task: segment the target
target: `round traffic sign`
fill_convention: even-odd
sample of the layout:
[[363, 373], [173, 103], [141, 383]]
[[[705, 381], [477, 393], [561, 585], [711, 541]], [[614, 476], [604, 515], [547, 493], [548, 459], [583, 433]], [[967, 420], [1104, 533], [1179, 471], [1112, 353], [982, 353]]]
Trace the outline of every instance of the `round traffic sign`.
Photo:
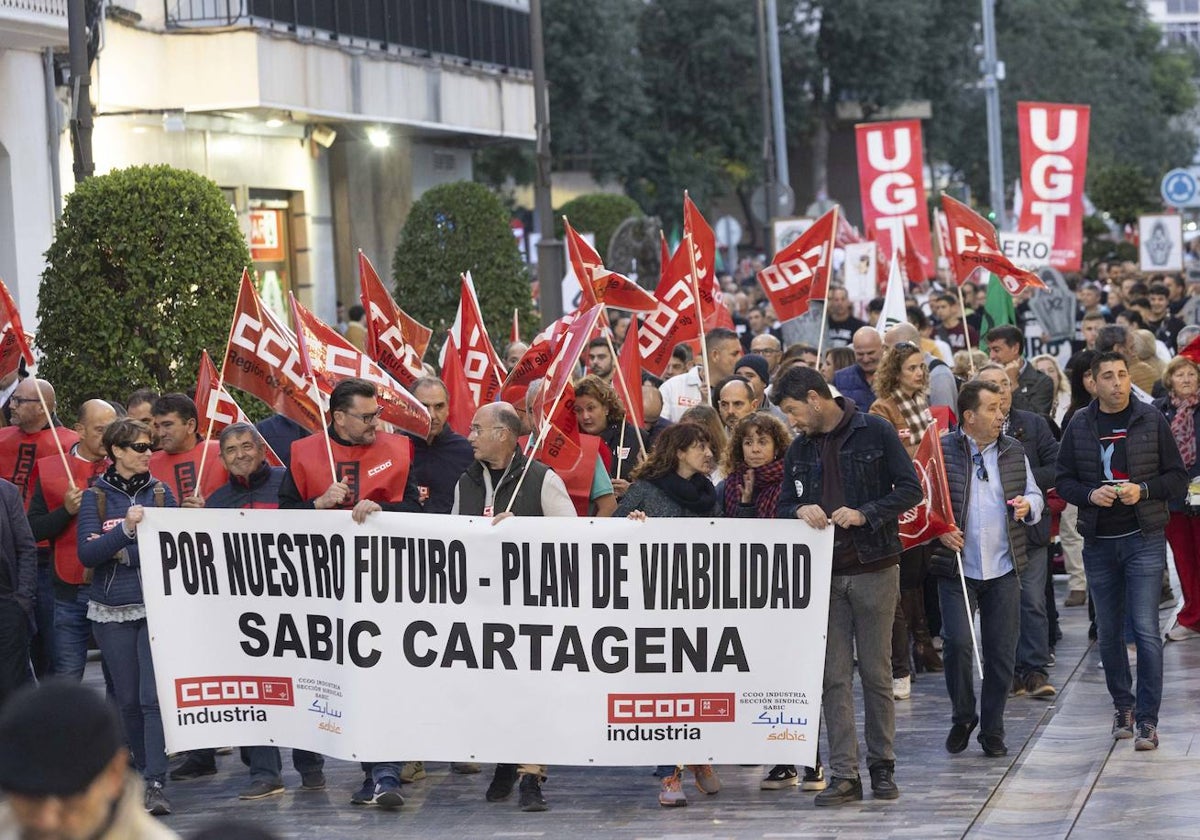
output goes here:
[[1161, 195], [1167, 204], [1178, 207], [1189, 206], [1196, 197], [1198, 190], [1197, 180], [1189, 170], [1180, 168], [1172, 170], [1165, 175], [1161, 184]]

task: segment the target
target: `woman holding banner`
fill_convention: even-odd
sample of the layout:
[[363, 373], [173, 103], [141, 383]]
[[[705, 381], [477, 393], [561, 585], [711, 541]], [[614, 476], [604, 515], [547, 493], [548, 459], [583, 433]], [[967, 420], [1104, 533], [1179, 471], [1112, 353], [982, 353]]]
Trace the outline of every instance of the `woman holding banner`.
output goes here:
[[[929, 374], [923, 350], [912, 342], [901, 342], [885, 351], [876, 374], [875, 385], [878, 397], [869, 412], [891, 422], [910, 457], [914, 457], [922, 438], [928, 433], [937, 433], [928, 400]], [[929, 568], [930, 547], [918, 546], [902, 552], [900, 568], [900, 598], [893, 626], [892, 648], [893, 692], [896, 699], [908, 699], [911, 695], [910, 635], [912, 659], [916, 671], [942, 672], [943, 667], [939, 654], [934, 649], [927, 625], [924, 602], [924, 581]]]
[[[697, 424], [681, 422], [663, 429], [645, 460], [631, 472], [632, 485], [620, 502], [615, 515], [642, 521], [649, 517], [709, 517], [715, 514], [717, 497], [715, 489], [707, 476], [712, 464], [714, 447], [705, 428]], [[687, 806], [687, 800], [681, 785], [681, 767], [677, 765], [659, 765], [655, 775], [661, 778], [660, 805], [667, 807]], [[697, 787], [707, 795], [719, 793], [721, 783], [710, 765], [690, 765]]]
[[149, 467], [151, 452], [151, 431], [147, 424], [126, 418], [111, 423], [101, 439], [112, 465], [84, 495], [78, 517], [78, 555], [82, 564], [93, 571], [87, 614], [109, 673], [134, 762], [145, 781], [145, 809], [156, 817], [172, 813], [163, 789], [167, 773], [167, 755], [150, 651], [137, 542], [137, 525], [142, 521], [145, 506], [176, 506], [168, 486], [150, 476]]

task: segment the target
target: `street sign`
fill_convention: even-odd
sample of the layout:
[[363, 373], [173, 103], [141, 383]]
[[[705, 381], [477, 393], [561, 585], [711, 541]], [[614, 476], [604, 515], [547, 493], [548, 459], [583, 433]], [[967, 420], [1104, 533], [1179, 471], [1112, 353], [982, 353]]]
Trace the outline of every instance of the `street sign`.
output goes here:
[[1160, 189], [1162, 198], [1166, 204], [1179, 208], [1192, 207], [1200, 207], [1200, 167], [1174, 169], [1167, 173], [1162, 180]]
[[741, 226], [735, 217], [726, 214], [715, 221], [714, 230], [717, 243], [721, 248], [728, 248], [739, 244], [743, 233]]

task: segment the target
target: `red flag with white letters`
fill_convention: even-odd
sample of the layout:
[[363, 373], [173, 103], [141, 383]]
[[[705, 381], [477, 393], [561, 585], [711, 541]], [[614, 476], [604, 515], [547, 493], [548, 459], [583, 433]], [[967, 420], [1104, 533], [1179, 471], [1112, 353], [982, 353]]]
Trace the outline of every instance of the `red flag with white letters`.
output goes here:
[[23, 358], [27, 366], [34, 364], [34, 358], [22, 326], [19, 310], [4, 283], [0, 280], [0, 378], [18, 371], [20, 360]]
[[[539, 391], [539, 397], [535, 405], [535, 416], [538, 420], [541, 432], [531, 456], [555, 470], [565, 474], [574, 468], [582, 454], [582, 450], [575, 406], [575, 394], [573, 386], [568, 382], [556, 406], [543, 399], [543, 393]], [[555, 411], [551, 417], [544, 416], [552, 407]]]
[[[696, 272], [696, 283], [700, 294], [701, 310], [706, 331], [715, 327], [727, 325], [718, 321], [721, 315], [719, 309], [725, 309], [721, 300], [723, 295], [717, 280], [715, 267], [716, 247], [715, 233], [685, 190], [684, 203], [684, 243], [691, 239]], [[732, 320], [729, 316], [728, 326], [732, 326]], [[729, 315], [727, 308], [724, 315]]]
[[320, 433], [324, 425], [322, 411], [322, 395], [308, 376], [294, 334], [259, 299], [248, 272], [244, 270], [223, 365], [223, 380], [228, 385], [242, 389], [264, 401], [274, 411], [287, 417], [313, 433]]
[[668, 365], [674, 348], [677, 344], [699, 337], [701, 324], [697, 319], [696, 301], [686, 239], [664, 265], [655, 293], [656, 309], [644, 318], [638, 335], [639, 347], [643, 368], [661, 377]]
[[365, 379], [376, 386], [378, 403], [383, 412], [381, 419], [404, 431], [424, 437], [429, 434], [430, 420], [427, 408], [409, 392], [400, 386], [375, 362], [290, 296], [290, 302], [297, 329], [297, 341], [308, 368], [309, 375], [315, 379], [323, 394], [329, 395], [338, 382], [350, 377]]
[[925, 431], [912, 462], [923, 490], [923, 500], [915, 507], [902, 514], [899, 519], [901, 544], [905, 550], [926, 543], [944, 534], [953, 532], [956, 526], [951, 505], [939, 430], [936, 425], [930, 425]]
[[771, 303], [778, 319], [784, 321], [803, 315], [808, 311], [810, 298], [824, 297], [832, 267], [832, 254], [837, 223], [838, 209], [836, 207], [822, 216], [790, 244], [776, 254], [771, 264], [758, 273], [758, 280]]
[[1050, 265], [1061, 271], [1080, 271], [1082, 248], [1083, 195], [1086, 171], [1090, 116], [1090, 106], [1069, 104], [1018, 102], [1017, 115], [1021, 168], [1022, 206], [1017, 228], [1023, 232], [1036, 232], [1052, 238]]
[[366, 313], [366, 353], [403, 386], [409, 386], [418, 378], [424, 375], [421, 359], [431, 335], [431, 330], [410, 317], [397, 305], [383, 284], [367, 257], [359, 250], [360, 299]]
[[617, 308], [637, 312], [653, 311], [656, 305], [653, 295], [625, 276], [606, 269], [596, 251], [574, 229], [564, 216], [564, 231], [568, 254], [574, 273], [580, 284], [582, 292], [580, 309], [586, 309], [598, 303]]
[[864, 230], [875, 230], [877, 240], [885, 254], [904, 249], [903, 232], [911, 228], [915, 248], [926, 263], [933, 266], [933, 258], [927, 205], [925, 201], [922, 132], [919, 120], [877, 123], [864, 123], [856, 126], [857, 156]]
[[[210, 437], [220, 434], [225, 428], [236, 423], [254, 425], [220, 383], [217, 371], [213, 362], [206, 349], [202, 351], [194, 400], [197, 410], [197, 428]], [[264, 439], [265, 455], [266, 461], [273, 466], [283, 466], [283, 462]]]
[[999, 277], [1005, 288], [1014, 296], [1028, 286], [1045, 288], [1045, 283], [1035, 274], [1018, 268], [1002, 253], [994, 227], [988, 222], [964, 204], [943, 193], [942, 198], [942, 207], [946, 217], [951, 245], [950, 258], [955, 281], [961, 285], [979, 266]]
[[[480, 405], [494, 401], [497, 397], [506, 375], [506, 371], [488, 335], [470, 273], [461, 275], [461, 291], [459, 307], [450, 331], [459, 354], [461, 364], [475, 403]], [[444, 344], [439, 362], [443, 368], [446, 364], [445, 355], [447, 351]]]

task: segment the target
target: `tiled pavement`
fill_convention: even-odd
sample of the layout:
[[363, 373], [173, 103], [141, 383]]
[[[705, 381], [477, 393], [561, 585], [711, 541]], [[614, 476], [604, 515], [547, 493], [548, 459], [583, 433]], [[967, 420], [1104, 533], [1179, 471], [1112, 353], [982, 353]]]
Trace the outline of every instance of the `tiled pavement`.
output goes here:
[[941, 675], [923, 675], [915, 681], [912, 700], [897, 703], [897, 780], [903, 794], [897, 802], [872, 801], [831, 809], [815, 809], [811, 794], [797, 790], [765, 792], [757, 789], [763, 768], [721, 766], [722, 793], [708, 798], [691, 788], [688, 808], [667, 810], [656, 805], [657, 782], [646, 768], [554, 768], [545, 791], [553, 809], [543, 814], [522, 814], [514, 801], [489, 805], [482, 796], [491, 775], [451, 776], [445, 763], [430, 764], [428, 779], [405, 787], [406, 807], [393, 813], [348, 805], [349, 794], [362, 780], [357, 765], [333, 760], [327, 763], [328, 790], [316, 793], [298, 792], [295, 772], [285, 769], [286, 795], [258, 802], [238, 802], [236, 793], [248, 780], [236, 757], [223, 757], [219, 775], [167, 788], [177, 812], [165, 822], [185, 836], [218, 818], [251, 821], [284, 838], [547, 838], [647, 840], [715, 840], [719, 838], [805, 838], [837, 840], [860, 838], [1131, 838], [1194, 838], [1200, 831], [1200, 799], [1192, 792], [1200, 771], [1200, 703], [1200, 641], [1167, 644], [1165, 655], [1165, 688], [1159, 751], [1135, 754], [1130, 741], [1114, 743], [1109, 735], [1111, 711], [1096, 648], [1088, 643], [1086, 609], [1061, 610], [1064, 634], [1051, 677], [1061, 692], [1053, 701], [1010, 698], [1006, 720], [1009, 757], [986, 759], [975, 742], [961, 755], [949, 756], [942, 746], [949, 724], [949, 705]]

